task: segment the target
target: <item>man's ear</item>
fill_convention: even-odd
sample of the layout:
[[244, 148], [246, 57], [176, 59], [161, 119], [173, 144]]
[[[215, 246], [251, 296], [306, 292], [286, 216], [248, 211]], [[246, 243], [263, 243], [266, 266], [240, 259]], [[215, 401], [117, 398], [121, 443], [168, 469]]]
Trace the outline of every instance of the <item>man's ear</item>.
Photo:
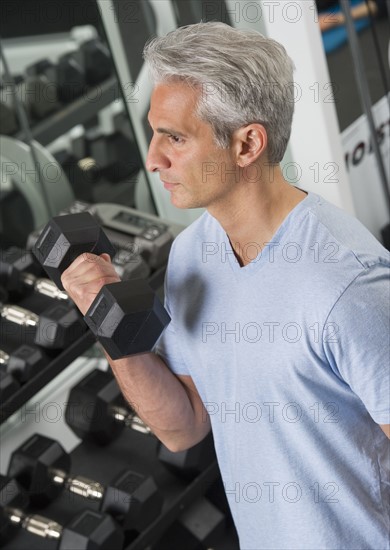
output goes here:
[[253, 123], [240, 128], [234, 132], [232, 142], [234, 155], [235, 155], [236, 164], [242, 168], [253, 163], [263, 154], [267, 147], [268, 142], [267, 139], [267, 133], [265, 127], [258, 123]]

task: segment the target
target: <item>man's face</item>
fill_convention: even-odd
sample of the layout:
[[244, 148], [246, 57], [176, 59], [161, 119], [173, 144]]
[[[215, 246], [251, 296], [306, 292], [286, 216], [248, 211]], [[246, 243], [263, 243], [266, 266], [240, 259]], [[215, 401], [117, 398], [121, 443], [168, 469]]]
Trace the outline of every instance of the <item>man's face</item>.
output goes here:
[[148, 119], [154, 133], [149, 149], [146, 166], [149, 171], [158, 171], [166, 189], [170, 192], [172, 204], [179, 208], [191, 208], [216, 206], [229, 200], [237, 178], [236, 168], [231, 149], [221, 149], [215, 143], [211, 126], [198, 118], [195, 113], [197, 99], [199, 92], [180, 82], [157, 85], [153, 91]]

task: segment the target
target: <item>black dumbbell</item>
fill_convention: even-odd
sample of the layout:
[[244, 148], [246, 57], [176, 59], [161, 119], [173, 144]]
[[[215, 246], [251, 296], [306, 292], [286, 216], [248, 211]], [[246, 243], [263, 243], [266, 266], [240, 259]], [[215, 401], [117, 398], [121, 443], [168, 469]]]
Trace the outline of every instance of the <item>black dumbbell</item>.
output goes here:
[[12, 375], [5, 371], [0, 368], [0, 403], [3, 403], [12, 397], [16, 391], [20, 388], [20, 384], [14, 379]]
[[[82, 440], [88, 439], [105, 446], [119, 436], [124, 428], [129, 428], [148, 435], [152, 433], [150, 427], [143, 422], [124, 400], [116, 380], [109, 371], [104, 371], [97, 369], [88, 374], [76, 385], [70, 391], [65, 412], [65, 421], [75, 434]], [[185, 451], [175, 452], [171, 451], [161, 443], [158, 444], [158, 459], [176, 473], [191, 479], [215, 460], [215, 451], [211, 435], [193, 447]]]
[[54, 64], [49, 60], [45, 58], [26, 67], [26, 100], [29, 100], [28, 103], [31, 115], [38, 120], [42, 119], [61, 108], [61, 104], [58, 97], [57, 91], [57, 87], [55, 79], [56, 69]]
[[[104, 286], [98, 294], [84, 317], [87, 324], [106, 350], [113, 360], [130, 355], [150, 351], [171, 319], [160, 301], [144, 279], [134, 279]], [[90, 213], [83, 213], [59, 216], [52, 219], [43, 230], [32, 251], [51, 279], [62, 289], [61, 274], [81, 253], [90, 252], [97, 255], [106, 253], [113, 257], [115, 250], [100, 226]]]
[[118, 131], [108, 135], [101, 133], [97, 134], [93, 132], [86, 133], [86, 142], [88, 157], [96, 160], [96, 164], [99, 168], [101, 174], [111, 182], [116, 183], [124, 180], [140, 170], [141, 164], [138, 149], [133, 140]]
[[70, 391], [65, 411], [65, 421], [75, 434], [82, 440], [90, 440], [102, 445], [108, 444], [120, 435], [123, 429], [127, 427], [145, 434], [151, 434], [151, 430], [125, 403], [116, 380], [109, 371], [96, 369], [89, 373], [77, 384]]
[[17, 247], [12, 247], [5, 251], [1, 251], [0, 260], [0, 284], [10, 292], [21, 294], [30, 289], [40, 294], [53, 298], [65, 301], [69, 300], [67, 293], [56, 286], [54, 282], [47, 278], [39, 277], [41, 268], [37, 266], [31, 253], [23, 250]]
[[93, 185], [97, 183], [101, 176], [99, 169], [94, 159], [78, 158], [66, 149], [61, 149], [53, 154], [56, 161], [60, 164], [70, 183], [77, 199], [90, 202], [93, 201]]
[[31, 124], [31, 113], [30, 104], [34, 95], [33, 93], [27, 93], [28, 89], [26, 84], [25, 77], [21, 75], [14, 75], [11, 81], [4, 77], [0, 90], [0, 132], [3, 134], [11, 135], [20, 129], [20, 123], [16, 106], [15, 96], [16, 96], [24, 109], [27, 119]]
[[3, 289], [0, 294], [4, 301], [0, 300], [0, 318], [8, 323], [2, 322], [0, 326], [0, 337], [2, 341], [7, 341], [9, 338], [20, 341], [31, 338], [38, 345], [48, 349], [63, 349], [67, 347], [82, 335], [86, 331], [86, 327], [75, 308], [61, 303], [56, 303], [48, 307], [39, 315], [27, 309], [16, 305], [5, 303], [4, 297], [6, 294]]
[[[12, 84], [4, 78], [0, 84], [0, 128], [1, 134], [10, 135], [16, 133], [19, 129], [19, 121], [16, 113], [16, 109], [14, 101]], [[20, 75], [15, 75], [13, 78], [16, 85], [22, 81], [23, 77]]]
[[44, 356], [40, 349], [27, 344], [23, 344], [16, 349], [8, 353], [5, 351], [0, 349], [0, 370], [8, 373], [16, 378], [19, 382], [24, 383], [26, 382], [36, 375], [48, 362], [48, 358]]
[[107, 46], [102, 42], [100, 38], [93, 38], [81, 43], [78, 50], [73, 53], [76, 59], [84, 71], [86, 83], [90, 86], [94, 86], [104, 81], [112, 74], [113, 68], [113, 63]]
[[84, 70], [79, 61], [72, 51], [60, 56], [57, 62], [56, 69], [56, 73], [57, 93], [60, 100], [64, 103], [68, 103], [73, 101], [84, 94], [87, 89]]
[[[201, 497], [182, 513], [179, 517], [162, 536], [155, 546], [153, 546], [153, 550], [162, 550], [179, 548], [189, 550], [211, 550], [214, 545], [219, 547], [221, 539], [225, 533], [226, 527], [226, 519], [224, 514], [215, 506], [205, 498]], [[238, 545], [233, 547], [238, 548]]]
[[82, 550], [110, 550], [122, 548], [124, 540], [123, 532], [112, 517], [92, 510], [84, 510], [76, 515], [69, 523], [64, 526], [51, 519], [35, 514], [25, 512], [28, 505], [28, 496], [25, 491], [16, 480], [0, 475], [0, 541], [5, 542], [12, 537], [17, 529], [22, 529], [40, 537], [55, 540], [57, 550], [77, 549]]
[[100, 511], [122, 518], [124, 531], [132, 530], [140, 532], [154, 520], [160, 513], [162, 507], [163, 499], [152, 476], [147, 477], [128, 469], [122, 471], [107, 488], [98, 482], [82, 476], [73, 476], [69, 475], [71, 463], [70, 456], [57, 441], [38, 434], [34, 434], [11, 454], [7, 475], [17, 480], [28, 493], [31, 503], [39, 507], [45, 506], [54, 499], [64, 490], [88, 499], [98, 501]]

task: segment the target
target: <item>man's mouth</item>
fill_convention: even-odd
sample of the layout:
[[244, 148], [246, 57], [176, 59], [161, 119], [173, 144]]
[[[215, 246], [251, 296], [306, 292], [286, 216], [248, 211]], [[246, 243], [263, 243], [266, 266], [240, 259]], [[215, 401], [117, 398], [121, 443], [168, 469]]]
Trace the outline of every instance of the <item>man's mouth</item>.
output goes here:
[[162, 182], [164, 186], [165, 189], [170, 190], [177, 186], [178, 185], [180, 184], [176, 183], [173, 183], [167, 182], [163, 180], [162, 181]]

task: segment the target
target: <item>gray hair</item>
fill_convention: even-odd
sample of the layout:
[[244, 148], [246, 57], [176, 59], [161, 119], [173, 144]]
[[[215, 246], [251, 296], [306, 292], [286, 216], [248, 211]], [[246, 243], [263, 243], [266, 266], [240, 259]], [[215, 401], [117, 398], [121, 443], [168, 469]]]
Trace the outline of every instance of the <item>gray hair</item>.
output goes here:
[[197, 108], [197, 115], [204, 121], [212, 126], [217, 145], [223, 148], [229, 147], [233, 132], [243, 126], [253, 123], [261, 123], [266, 128], [268, 139], [268, 161], [272, 164], [277, 164], [282, 160], [290, 136], [294, 105], [293, 63], [280, 43], [265, 37], [256, 31], [235, 29], [221, 22], [206, 22], [181, 27], [164, 36], [154, 38], [147, 43], [144, 49], [144, 58], [149, 68], [151, 76], [155, 84], [175, 80], [185, 81], [189, 85], [201, 90]]

